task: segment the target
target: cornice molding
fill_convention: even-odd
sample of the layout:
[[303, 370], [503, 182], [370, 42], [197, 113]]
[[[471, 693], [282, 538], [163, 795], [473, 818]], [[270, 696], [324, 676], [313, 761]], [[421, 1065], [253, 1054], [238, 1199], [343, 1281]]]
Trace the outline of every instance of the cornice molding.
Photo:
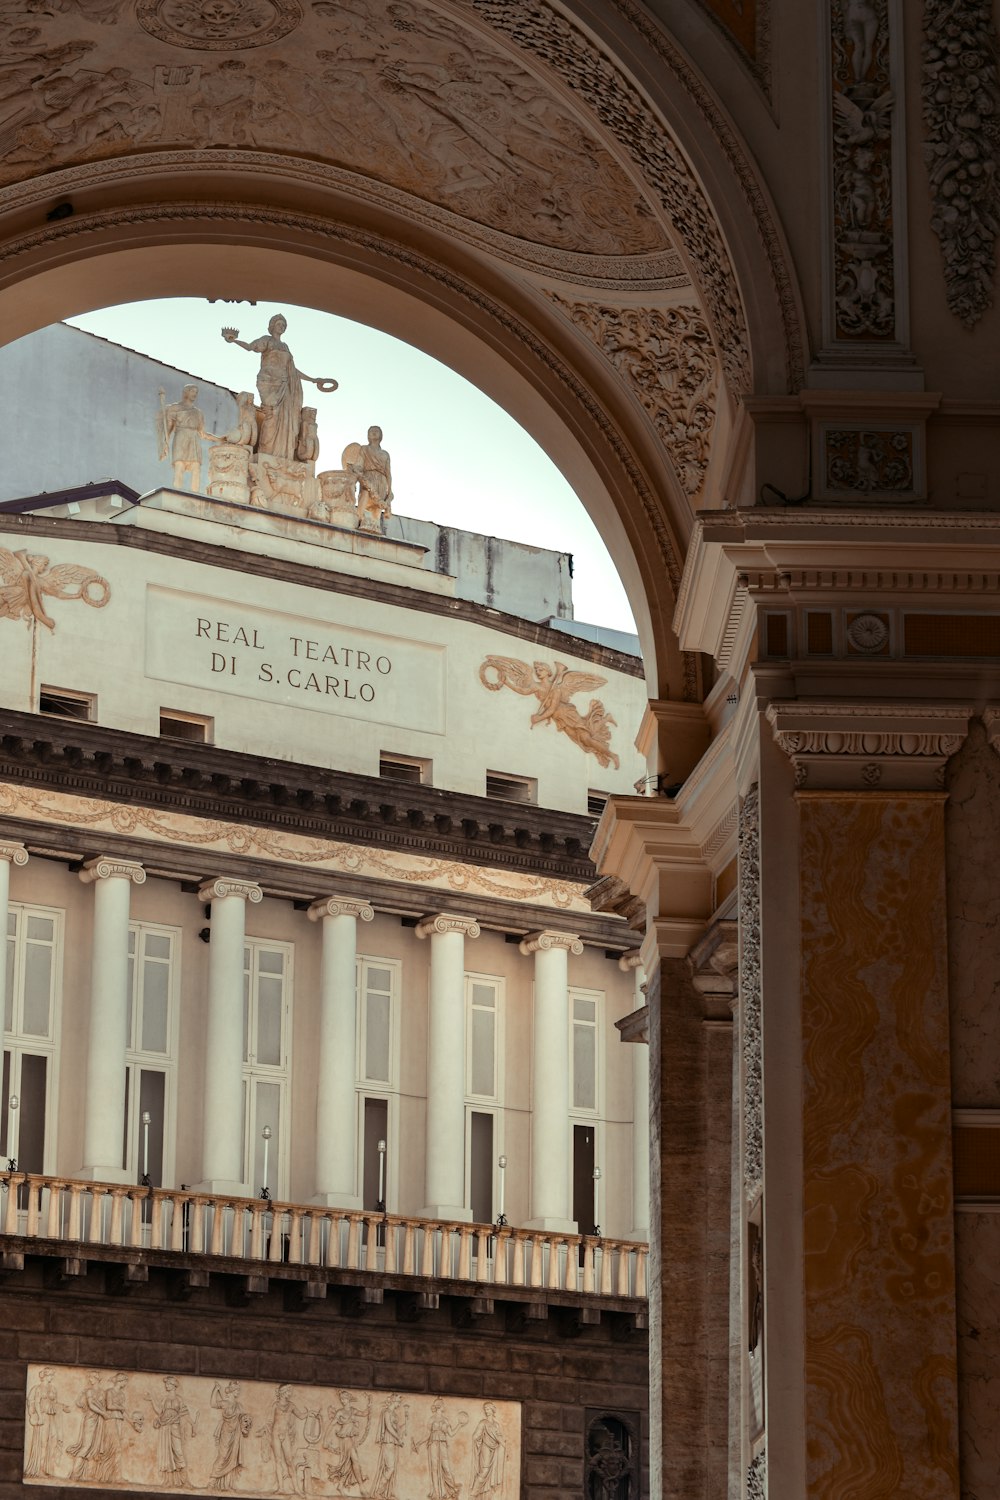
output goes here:
[[555, 930], [547, 929], [528, 934], [519, 944], [519, 951], [526, 956], [533, 954], [558, 950], [565, 950], [568, 954], [581, 955], [585, 946], [578, 935], [568, 934]]
[[210, 902], [232, 898], [239, 898], [252, 904], [259, 904], [263, 898], [263, 891], [257, 883], [237, 880], [227, 877], [220, 877], [203, 884], [198, 891], [198, 899], [202, 902]]
[[110, 879], [123, 878], [138, 886], [146, 882], [147, 875], [141, 863], [106, 854], [88, 860], [79, 872], [79, 878], [86, 884]]
[[350, 917], [367, 923], [374, 919], [374, 909], [368, 902], [337, 896], [332, 896], [314, 901], [309, 907], [307, 915], [311, 921], [318, 922], [327, 917], [333, 918], [343, 916]]
[[437, 935], [452, 934], [456, 933], [467, 939], [479, 938], [481, 930], [477, 921], [473, 918], [453, 913], [442, 912], [425, 917], [415, 928], [415, 935], [421, 939], [432, 938]]
[[963, 744], [974, 709], [971, 705], [928, 705], [920, 703], [854, 703], [772, 702], [765, 711], [777, 745], [787, 754], [795, 769], [795, 787], [813, 790], [894, 791], [934, 791], [943, 787], [945, 763]]

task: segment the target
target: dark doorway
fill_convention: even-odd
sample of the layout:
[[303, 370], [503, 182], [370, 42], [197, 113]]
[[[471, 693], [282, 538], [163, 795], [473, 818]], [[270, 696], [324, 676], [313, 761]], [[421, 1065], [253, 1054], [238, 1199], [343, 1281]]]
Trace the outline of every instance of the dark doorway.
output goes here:
[[573, 1215], [581, 1235], [592, 1235], [595, 1229], [594, 1206], [595, 1126], [575, 1124], [573, 1128]]

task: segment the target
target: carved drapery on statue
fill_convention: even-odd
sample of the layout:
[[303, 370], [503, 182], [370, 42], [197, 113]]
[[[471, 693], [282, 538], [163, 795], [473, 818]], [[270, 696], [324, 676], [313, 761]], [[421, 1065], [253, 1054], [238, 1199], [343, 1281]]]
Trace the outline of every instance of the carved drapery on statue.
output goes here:
[[617, 723], [598, 699], [591, 699], [587, 713], [583, 716], [571, 701], [574, 695], [605, 685], [607, 678], [592, 673], [572, 670], [558, 661], [553, 666], [537, 661], [531, 665], [520, 660], [488, 655], [479, 668], [479, 680], [489, 691], [496, 692], [506, 686], [522, 696], [535, 696], [540, 706], [531, 716], [531, 727], [541, 724], [551, 723], [587, 753], [593, 754], [602, 766], [620, 768], [620, 758], [610, 747], [611, 727]]

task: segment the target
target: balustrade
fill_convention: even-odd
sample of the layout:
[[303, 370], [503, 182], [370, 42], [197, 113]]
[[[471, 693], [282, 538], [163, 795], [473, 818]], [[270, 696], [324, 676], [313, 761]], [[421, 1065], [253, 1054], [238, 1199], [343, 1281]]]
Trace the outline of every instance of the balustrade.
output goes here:
[[31, 1240], [215, 1258], [231, 1270], [233, 1262], [260, 1262], [353, 1271], [618, 1298], [646, 1298], [646, 1244], [510, 1226], [502, 1227], [383, 1214], [311, 1204], [285, 1204], [197, 1191], [179, 1191], [15, 1173], [0, 1177], [4, 1190], [2, 1235]]

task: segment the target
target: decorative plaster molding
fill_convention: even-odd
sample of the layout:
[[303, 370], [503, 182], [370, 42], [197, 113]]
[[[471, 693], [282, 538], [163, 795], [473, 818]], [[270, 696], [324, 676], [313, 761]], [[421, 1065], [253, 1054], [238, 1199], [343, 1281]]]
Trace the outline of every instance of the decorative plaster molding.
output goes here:
[[366, 922], [372, 921], [374, 917], [374, 908], [366, 902], [345, 897], [320, 898], [311, 904], [307, 914], [310, 920], [317, 922], [326, 917], [348, 916]]
[[552, 293], [554, 301], [601, 351], [644, 408], [666, 448], [683, 490], [694, 501], [702, 491], [711, 453], [716, 416], [719, 370], [709, 328], [698, 309], [681, 305], [664, 308], [617, 308], [580, 301], [571, 302]]
[[770, 42], [771, 12], [770, 0], [698, 0], [712, 22], [725, 36], [736, 52], [741, 61], [770, 100], [771, 93]]
[[958, 750], [965, 739], [973, 709], [971, 705], [932, 706], [901, 702], [853, 703], [773, 702], [766, 710], [776, 744], [789, 756], [795, 768], [795, 786], [821, 790], [865, 790], [879, 786], [884, 790], [905, 791], [935, 790], [943, 785], [945, 761]]
[[415, 928], [416, 936], [421, 939], [441, 934], [458, 933], [469, 939], [478, 938], [481, 930], [479, 925], [474, 919], [451, 913], [438, 913], [424, 918]]
[[988, 741], [995, 751], [1000, 755], [1000, 707], [991, 705], [985, 708], [980, 715], [986, 731]]
[[147, 877], [145, 871], [140, 863], [107, 855], [101, 855], [85, 862], [84, 867], [79, 872], [79, 877], [85, 884], [107, 879], [124, 878], [137, 885], [145, 883]]
[[55, 631], [56, 623], [46, 612], [43, 601], [46, 596], [62, 600], [79, 600], [94, 608], [103, 608], [110, 600], [111, 592], [109, 583], [94, 570], [75, 564], [64, 563], [50, 566], [49, 558], [20, 549], [15, 552], [0, 547], [0, 617], [41, 623], [51, 632]]
[[933, 204], [931, 225], [941, 244], [948, 307], [970, 329], [993, 304], [1000, 191], [996, 170], [996, 121], [1000, 113], [1000, 80], [997, 61], [999, 43], [992, 0], [923, 0], [922, 96], [925, 137], [924, 149]]
[[198, 892], [198, 900], [206, 903], [233, 897], [240, 898], [252, 904], [259, 904], [263, 898], [263, 892], [260, 886], [254, 883], [225, 878], [217, 878], [202, 885]]
[[917, 491], [918, 445], [922, 434], [914, 427], [824, 425], [822, 433], [823, 451], [822, 498], [835, 499], [842, 495], [874, 495], [881, 501], [896, 498], [911, 503]]
[[8, 842], [0, 842], [0, 861], [6, 861], [15, 866], [23, 866], [27, 864], [29, 858], [28, 851], [22, 843]]
[[578, 936], [551, 930], [543, 930], [526, 935], [519, 945], [519, 951], [526, 956], [540, 951], [544, 952], [562, 949], [574, 955], [583, 953], [584, 944]]
[[739, 1037], [739, 1047], [742, 1064], [742, 1173], [745, 1198], [752, 1205], [761, 1191], [763, 1167], [763, 1085], [759, 817], [759, 788], [755, 782], [742, 800], [739, 816], [738, 854]]

